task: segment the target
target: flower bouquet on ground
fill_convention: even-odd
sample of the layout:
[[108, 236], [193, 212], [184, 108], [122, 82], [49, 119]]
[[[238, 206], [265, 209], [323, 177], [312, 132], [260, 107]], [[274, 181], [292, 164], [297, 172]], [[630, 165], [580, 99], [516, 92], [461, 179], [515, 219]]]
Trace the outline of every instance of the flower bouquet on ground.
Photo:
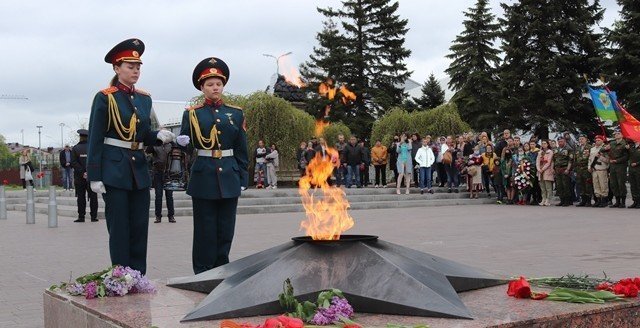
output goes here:
[[[576, 303], [596, 303], [601, 304], [613, 301], [622, 301], [626, 298], [637, 298], [640, 288], [640, 277], [622, 279], [614, 283], [608, 278], [597, 278], [586, 275], [582, 276], [570, 275], [559, 277], [532, 278], [528, 280], [524, 277], [510, 281], [507, 294], [517, 298], [528, 298], [538, 300], [544, 299], [554, 301], [558, 301]], [[543, 287], [554, 288], [551, 292], [547, 293], [531, 291], [530, 283]]]
[[88, 299], [100, 297], [123, 296], [127, 294], [138, 293], [153, 293], [156, 291], [154, 285], [149, 281], [147, 277], [141, 274], [140, 271], [118, 265], [115, 265], [102, 271], [89, 274], [79, 277], [72, 281], [58, 285], [54, 285], [49, 288], [51, 290], [61, 290], [66, 292], [73, 296], [83, 295]]
[[[314, 327], [322, 326], [346, 328], [362, 328], [362, 326], [352, 320], [355, 311], [339, 289], [332, 289], [320, 292], [315, 303], [309, 301], [301, 302], [296, 299], [294, 295], [294, 290], [290, 280], [288, 279], [284, 281], [283, 291], [278, 297], [280, 304], [285, 310], [290, 312], [273, 318], [269, 318], [261, 325], [254, 325], [246, 323], [240, 323], [229, 320], [223, 320], [220, 324], [220, 328], [291, 328]], [[402, 326], [404, 325], [387, 324], [387, 328], [428, 328], [428, 325]]]

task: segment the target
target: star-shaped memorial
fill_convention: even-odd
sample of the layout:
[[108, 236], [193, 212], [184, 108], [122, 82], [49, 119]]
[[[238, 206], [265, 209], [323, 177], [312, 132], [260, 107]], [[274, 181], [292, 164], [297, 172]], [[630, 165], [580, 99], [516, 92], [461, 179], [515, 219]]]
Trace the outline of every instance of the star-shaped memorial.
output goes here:
[[456, 293], [501, 284], [505, 281], [486, 272], [445, 259], [381, 240], [374, 236], [343, 235], [339, 241], [314, 241], [307, 237], [294, 238], [292, 242], [277, 246], [194, 276], [170, 279], [168, 285], [177, 288], [210, 293], [197, 307], [184, 317], [182, 321], [190, 321], [278, 314], [283, 312], [277, 297], [282, 291], [284, 282], [288, 277], [295, 289], [295, 296], [302, 301], [307, 300], [314, 301], [319, 292], [333, 288], [341, 290], [357, 312], [473, 319], [471, 315]]

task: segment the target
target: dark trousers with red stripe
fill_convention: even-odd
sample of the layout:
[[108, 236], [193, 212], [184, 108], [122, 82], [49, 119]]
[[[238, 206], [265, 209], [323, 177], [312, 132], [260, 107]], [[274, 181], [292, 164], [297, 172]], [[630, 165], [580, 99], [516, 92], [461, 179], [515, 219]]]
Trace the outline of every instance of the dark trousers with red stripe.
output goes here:
[[235, 227], [238, 198], [231, 198], [214, 200], [197, 198], [192, 197], [194, 226], [192, 255], [193, 269], [195, 274], [203, 272], [225, 264], [229, 263], [229, 254], [234, 234]]

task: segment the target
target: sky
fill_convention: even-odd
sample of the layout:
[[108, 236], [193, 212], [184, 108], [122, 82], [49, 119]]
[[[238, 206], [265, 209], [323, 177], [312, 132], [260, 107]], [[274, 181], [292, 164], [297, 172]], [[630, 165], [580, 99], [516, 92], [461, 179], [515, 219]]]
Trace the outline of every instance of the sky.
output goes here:
[[[8, 142], [19, 142], [38, 147], [38, 125], [42, 126], [40, 142], [42, 147], [56, 147], [75, 140], [75, 130], [88, 125], [91, 103], [96, 92], [106, 87], [113, 74], [111, 66], [103, 61], [104, 56], [116, 43], [129, 38], [140, 38], [145, 44], [141, 77], [136, 86], [151, 93], [158, 116], [163, 124], [180, 116], [185, 103], [200, 92], [190, 82], [194, 66], [202, 59], [213, 56], [223, 59], [230, 67], [230, 77], [224, 92], [243, 94], [265, 89], [276, 71], [276, 60], [262, 54], [278, 55], [291, 52], [280, 64], [295, 66], [307, 60], [317, 42], [315, 36], [321, 30], [323, 17], [315, 7], [340, 6], [340, 0], [307, 1], [295, 0], [238, 0], [234, 1], [198, 0], [80, 1], [0, 1], [0, 95], [23, 96], [29, 99], [0, 99], [0, 132]], [[409, 31], [404, 45], [413, 52], [406, 62], [414, 80], [423, 83], [432, 72], [439, 80], [445, 80], [449, 60], [445, 58], [452, 41], [462, 30], [463, 12], [475, 4], [473, 0], [400, 0], [399, 15], [408, 21]], [[600, 27], [609, 27], [618, 16], [619, 8], [614, 0], [600, 0], [606, 11]], [[499, 17], [502, 13], [498, 0], [491, 0], [493, 11]]]

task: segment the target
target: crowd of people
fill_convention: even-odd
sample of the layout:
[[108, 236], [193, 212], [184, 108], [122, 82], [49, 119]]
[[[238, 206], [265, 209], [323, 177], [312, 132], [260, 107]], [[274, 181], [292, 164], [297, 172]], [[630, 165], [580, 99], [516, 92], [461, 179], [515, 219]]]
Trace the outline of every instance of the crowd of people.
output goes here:
[[[498, 204], [536, 205], [550, 206], [555, 195], [561, 200], [556, 206], [571, 206], [577, 202], [576, 206], [613, 207], [626, 208], [627, 180], [630, 184], [633, 202], [628, 208], [640, 208], [640, 143], [624, 139], [620, 131], [614, 132], [614, 139], [608, 141], [605, 135], [597, 135], [591, 143], [586, 135], [580, 135], [577, 139], [567, 131], [555, 139], [541, 139], [531, 135], [526, 141], [520, 136], [514, 136], [506, 129], [496, 141], [492, 141], [487, 133], [466, 133], [456, 136], [422, 137], [417, 133], [401, 133], [393, 137], [393, 141], [387, 147], [378, 139], [370, 150], [364, 141], [352, 136], [348, 141], [341, 134], [333, 148], [337, 150], [338, 156], [329, 157], [326, 152], [327, 144], [323, 138], [301, 143], [296, 156], [300, 172], [303, 176], [308, 164], [320, 151], [323, 159], [331, 160], [335, 167], [333, 181], [338, 186], [362, 188], [371, 185], [376, 188], [387, 188], [387, 169], [392, 172], [397, 194], [409, 194], [411, 185], [419, 187], [421, 194], [434, 192], [433, 186], [446, 187], [448, 193], [459, 193], [462, 185], [468, 193], [470, 198], [495, 198]], [[259, 146], [255, 153], [256, 159], [267, 156], [269, 150], [262, 150], [263, 146]], [[369, 180], [369, 172], [372, 165], [375, 172], [373, 184]]]

